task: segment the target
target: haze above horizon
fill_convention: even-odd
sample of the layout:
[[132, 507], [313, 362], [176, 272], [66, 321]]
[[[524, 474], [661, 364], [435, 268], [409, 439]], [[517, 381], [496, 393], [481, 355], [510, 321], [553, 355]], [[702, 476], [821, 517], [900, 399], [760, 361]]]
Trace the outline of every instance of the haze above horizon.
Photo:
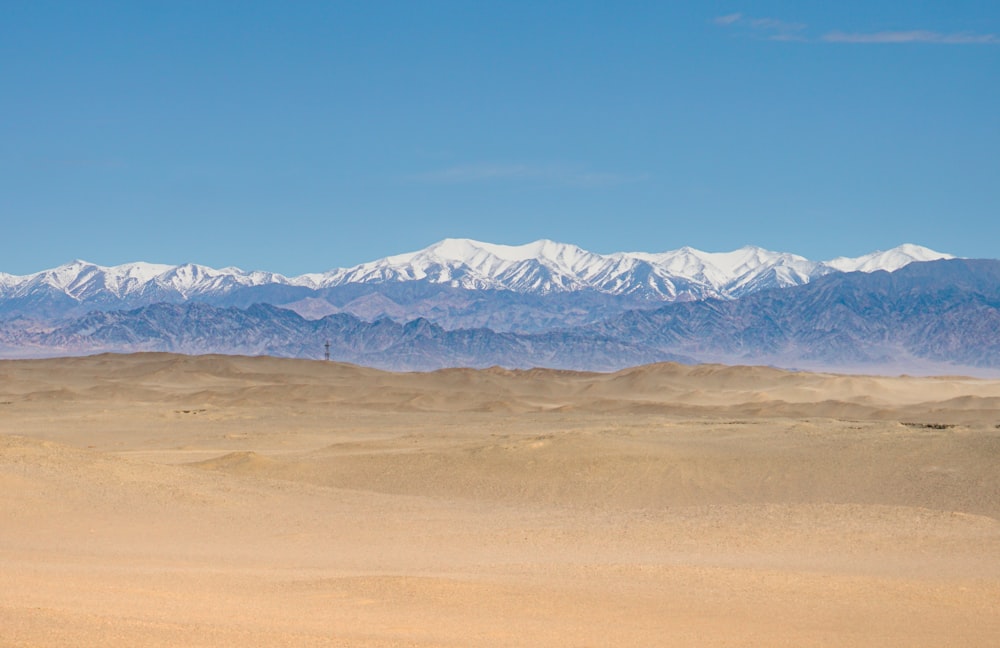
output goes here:
[[967, 1], [935, 5], [851, 0], [831, 6], [827, 3], [538, 3], [352, 3], [34, 2], [6, 6], [0, 26], [4, 119], [0, 121], [0, 207], [5, 225], [0, 250], [3, 273], [28, 274], [80, 257], [107, 266], [139, 260], [265, 269], [291, 276], [421, 249], [448, 237], [515, 245], [547, 238], [598, 252], [670, 250], [686, 246], [717, 252], [753, 245], [819, 259], [859, 255], [909, 242], [967, 257], [999, 258], [1000, 231], [1000, 5]]

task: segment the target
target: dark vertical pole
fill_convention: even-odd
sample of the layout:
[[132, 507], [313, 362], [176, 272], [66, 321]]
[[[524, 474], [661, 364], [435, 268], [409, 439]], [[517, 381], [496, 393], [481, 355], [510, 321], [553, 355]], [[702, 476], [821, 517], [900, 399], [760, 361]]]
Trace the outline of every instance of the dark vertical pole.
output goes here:
[[325, 360], [328, 361], [330, 360], [330, 342], [331, 341], [327, 340], [324, 345], [325, 349]]

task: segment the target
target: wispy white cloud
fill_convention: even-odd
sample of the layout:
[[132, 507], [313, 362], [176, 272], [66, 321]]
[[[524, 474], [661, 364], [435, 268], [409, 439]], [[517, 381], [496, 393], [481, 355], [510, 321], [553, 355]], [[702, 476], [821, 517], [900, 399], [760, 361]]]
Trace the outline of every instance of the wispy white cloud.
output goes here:
[[607, 187], [643, 181], [649, 177], [645, 174], [631, 174], [582, 170], [558, 165], [498, 164], [481, 163], [455, 166], [414, 175], [410, 179], [429, 184], [462, 184], [505, 181], [531, 181], [559, 185], [589, 188]]
[[772, 40], [802, 40], [801, 34], [807, 27], [805, 23], [791, 22], [769, 17], [754, 17], [739, 13], [734, 13], [714, 18], [713, 23], [725, 27], [737, 27], [751, 30]]
[[829, 31], [817, 39], [809, 37], [806, 33], [808, 25], [797, 22], [791, 22], [769, 17], [754, 17], [739, 13], [733, 13], [714, 18], [713, 22], [721, 27], [742, 29], [764, 36], [769, 40], [836, 43], [845, 44], [897, 44], [920, 43], [964, 45], [981, 44], [1000, 44], [1000, 37], [991, 33], [981, 34], [969, 32], [948, 33], [925, 30], [862, 32]]
[[943, 33], [921, 30], [911, 31], [887, 31], [864, 33], [850, 33], [839, 31], [831, 31], [822, 37], [822, 41], [837, 43], [860, 44], [895, 44], [918, 43], [947, 44], [1000, 44], [1000, 39], [994, 34], [978, 34], [966, 32], [952, 33]]
[[744, 16], [740, 13], [733, 13], [715, 18], [714, 21], [716, 24], [723, 25], [731, 25], [740, 21]]

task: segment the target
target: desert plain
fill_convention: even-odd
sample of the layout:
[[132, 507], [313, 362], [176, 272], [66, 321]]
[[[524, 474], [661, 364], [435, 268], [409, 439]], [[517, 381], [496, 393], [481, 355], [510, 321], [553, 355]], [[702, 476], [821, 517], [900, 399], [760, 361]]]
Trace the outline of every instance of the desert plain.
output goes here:
[[747, 367], [652, 365], [609, 374], [500, 369], [391, 373], [330, 362], [244, 357], [137, 354], [0, 362], [0, 646], [1000, 646], [1000, 381], [942, 378], [839, 376]]

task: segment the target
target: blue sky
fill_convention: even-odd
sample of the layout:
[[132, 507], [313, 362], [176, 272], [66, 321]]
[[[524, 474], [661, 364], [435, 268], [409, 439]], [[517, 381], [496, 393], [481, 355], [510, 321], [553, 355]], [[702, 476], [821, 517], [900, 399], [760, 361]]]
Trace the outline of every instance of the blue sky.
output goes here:
[[511, 245], [548, 237], [600, 252], [673, 249], [685, 245], [716, 252], [751, 244], [821, 259], [916, 243], [964, 256], [1000, 257], [1000, 2], [893, 2], [476, 2], [183, 2], [61, 2], [0, 0], [0, 271], [24, 274], [80, 258], [108, 265], [137, 260], [265, 269], [292, 274], [344, 266], [425, 246], [445, 237], [467, 237]]

